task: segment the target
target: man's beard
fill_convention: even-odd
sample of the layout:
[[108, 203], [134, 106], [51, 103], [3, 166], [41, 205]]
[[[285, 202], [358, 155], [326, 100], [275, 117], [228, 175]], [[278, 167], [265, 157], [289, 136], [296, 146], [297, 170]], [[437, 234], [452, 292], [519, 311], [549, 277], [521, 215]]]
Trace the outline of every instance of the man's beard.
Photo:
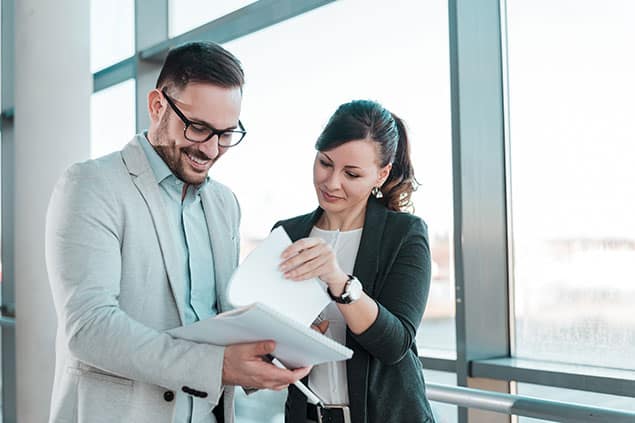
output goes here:
[[[186, 165], [182, 156], [186, 150], [176, 147], [176, 142], [174, 139], [170, 139], [168, 133], [168, 121], [165, 117], [160, 124], [156, 132], [157, 141], [155, 146], [155, 150], [177, 178], [186, 183], [193, 185], [198, 185], [204, 182], [207, 174], [196, 174], [195, 179], [187, 175], [185, 171]], [[192, 155], [196, 157], [196, 153]]]

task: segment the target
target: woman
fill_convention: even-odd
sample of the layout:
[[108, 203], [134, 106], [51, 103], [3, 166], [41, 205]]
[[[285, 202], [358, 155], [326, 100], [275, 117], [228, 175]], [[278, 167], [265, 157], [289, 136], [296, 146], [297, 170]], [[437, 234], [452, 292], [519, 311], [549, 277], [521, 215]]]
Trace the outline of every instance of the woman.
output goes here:
[[[318, 326], [322, 332], [354, 350], [353, 358], [348, 361], [315, 366], [308, 378], [309, 387], [326, 403], [347, 406], [353, 423], [435, 422], [425, 394], [424, 380], [415, 342], [415, 335], [424, 311], [430, 280], [430, 255], [425, 222], [403, 211], [412, 207], [410, 198], [416, 184], [410, 159], [408, 141], [403, 121], [373, 101], [353, 101], [339, 107], [316, 142], [317, 153], [314, 161], [313, 176], [319, 207], [312, 213], [280, 222], [294, 242], [283, 253], [280, 267], [288, 279], [299, 281], [318, 276], [326, 285], [333, 301], [321, 314], [320, 319], [329, 321]], [[296, 387], [290, 385], [286, 408], [286, 422], [317, 421], [317, 410]], [[328, 410], [341, 416], [345, 411]]]

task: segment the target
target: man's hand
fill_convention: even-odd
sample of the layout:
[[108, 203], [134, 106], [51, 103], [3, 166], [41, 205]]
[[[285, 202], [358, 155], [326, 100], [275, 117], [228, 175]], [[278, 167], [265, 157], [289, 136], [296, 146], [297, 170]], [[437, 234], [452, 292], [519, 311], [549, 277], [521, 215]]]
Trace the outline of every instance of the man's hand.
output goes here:
[[312, 329], [321, 333], [321, 334], [325, 334], [328, 329], [330, 323], [328, 320], [324, 320], [317, 324], [318, 325], [312, 324], [311, 327]]
[[280, 369], [262, 357], [274, 351], [276, 345], [272, 340], [254, 343], [238, 344], [227, 346], [224, 353], [222, 383], [226, 385], [236, 385], [251, 388], [281, 390], [304, 377], [310, 372], [311, 367], [300, 368], [294, 370]]

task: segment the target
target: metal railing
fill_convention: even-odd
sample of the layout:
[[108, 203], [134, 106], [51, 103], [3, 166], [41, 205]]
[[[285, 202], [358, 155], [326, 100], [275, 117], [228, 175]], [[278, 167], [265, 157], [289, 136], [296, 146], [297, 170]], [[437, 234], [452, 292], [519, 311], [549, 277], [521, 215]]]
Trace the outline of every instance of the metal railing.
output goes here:
[[469, 388], [426, 383], [427, 396], [429, 400], [452, 404], [462, 407], [478, 409], [513, 415], [537, 418], [559, 422], [582, 423], [586, 422], [635, 423], [635, 412], [587, 406], [578, 404], [547, 400], [517, 395], [501, 393]]

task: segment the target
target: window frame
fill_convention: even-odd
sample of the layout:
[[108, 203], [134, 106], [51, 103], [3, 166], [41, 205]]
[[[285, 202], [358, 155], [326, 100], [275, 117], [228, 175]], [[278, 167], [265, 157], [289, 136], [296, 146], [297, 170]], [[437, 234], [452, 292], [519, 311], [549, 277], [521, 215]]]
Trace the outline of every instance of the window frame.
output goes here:
[[[448, 0], [452, 129], [452, 162], [454, 214], [453, 233], [454, 270], [456, 286], [456, 354], [445, 351], [423, 350], [420, 359], [427, 369], [457, 373], [457, 386], [473, 387], [481, 380], [504, 382], [495, 386], [499, 392], [511, 392], [513, 381], [632, 397], [635, 392], [635, 371], [542, 362], [512, 358], [513, 322], [513, 289], [509, 235], [511, 230], [509, 172], [508, 123], [505, 12], [505, 0]], [[224, 43], [273, 25], [330, 3], [335, 0], [260, 0], [173, 38], [168, 37], [169, 9], [168, 0], [135, 0], [135, 54], [94, 73], [94, 93], [132, 78], [136, 81], [136, 119], [138, 132], [147, 127], [146, 94], [152, 89], [164, 58], [169, 48], [188, 41], [204, 39]], [[2, 298], [2, 401], [4, 422], [15, 421], [15, 323], [13, 305], [13, 210], [5, 207], [2, 214], [2, 257], [3, 269]], [[13, 96], [14, 0], [2, 1], [2, 102], [1, 106], [2, 154], [2, 202], [9, 205], [13, 196]], [[459, 407], [459, 422], [468, 422], [467, 409]]]

